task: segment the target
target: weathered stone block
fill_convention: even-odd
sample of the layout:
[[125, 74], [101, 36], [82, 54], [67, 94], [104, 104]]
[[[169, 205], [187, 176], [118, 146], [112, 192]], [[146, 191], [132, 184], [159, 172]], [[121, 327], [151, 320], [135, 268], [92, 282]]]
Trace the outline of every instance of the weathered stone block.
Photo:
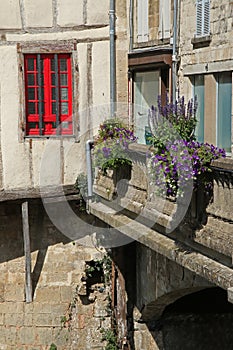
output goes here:
[[50, 312], [49, 314], [43, 313], [39, 314], [41, 313], [34, 315], [33, 316], [33, 320], [34, 324], [38, 327], [50, 327], [52, 324], [53, 315]]
[[35, 336], [37, 345], [38, 344], [43, 344], [43, 346], [46, 346], [51, 345], [51, 344], [53, 341], [54, 340], [52, 334], [52, 328], [43, 328], [37, 327], [35, 331]]
[[20, 328], [18, 332], [18, 340], [20, 344], [27, 344], [25, 345], [33, 344], [35, 341], [35, 329], [32, 327], [26, 327], [24, 328]]
[[59, 26], [64, 27], [69, 27], [76, 26], [84, 24], [83, 13], [83, 1], [75, 0], [58, 0], [58, 18], [57, 22]]
[[20, 11], [20, 4], [18, 0], [2, 0], [1, 2], [0, 21], [0, 29], [21, 29], [22, 25]]
[[29, 27], [52, 27], [53, 23], [53, 15], [52, 4], [52, 0], [40, 0], [39, 2], [35, 0], [25, 0], [25, 18], [26, 26]]
[[61, 295], [60, 294], [60, 287], [55, 286], [53, 287], [46, 287], [40, 288], [36, 290], [35, 300], [38, 302], [44, 302], [48, 301], [52, 303], [56, 303], [60, 302]]
[[71, 286], [62, 286], [61, 289], [61, 302], [67, 302], [69, 304], [71, 301], [72, 303], [73, 295], [73, 290]]
[[87, 0], [87, 24], [91, 25], [108, 24], [109, 22], [109, 1], [107, 0], [102, 0], [100, 4], [98, 1], [98, 3], [94, 0]]
[[24, 301], [25, 298], [24, 293], [24, 285], [22, 284], [11, 284], [7, 283], [5, 287], [5, 301]]

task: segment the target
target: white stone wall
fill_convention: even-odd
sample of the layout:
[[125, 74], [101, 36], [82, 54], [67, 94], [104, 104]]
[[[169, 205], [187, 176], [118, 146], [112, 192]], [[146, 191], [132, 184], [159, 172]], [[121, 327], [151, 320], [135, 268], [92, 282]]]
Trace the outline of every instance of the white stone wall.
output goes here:
[[62, 142], [53, 140], [55, 151], [58, 155], [57, 160], [51, 159], [51, 176], [46, 179], [48, 184], [60, 183], [65, 184], [73, 184], [79, 171], [85, 171], [85, 148], [84, 141], [93, 136], [93, 125], [97, 126], [105, 118], [101, 113], [97, 116], [89, 112], [90, 107], [108, 104], [109, 98], [109, 1], [77, 0], [42, 0], [38, 1], [32, 0], [1, 0], [0, 23], [0, 128], [1, 137], [0, 146], [1, 155], [0, 160], [3, 173], [0, 172], [0, 184], [2, 188], [7, 190], [16, 189], [26, 189], [40, 186], [41, 166], [49, 148], [47, 139], [25, 138], [22, 131], [23, 121], [25, 117], [24, 104], [24, 95], [22, 79], [23, 74], [18, 46], [22, 44], [26, 47], [32, 44], [36, 49], [46, 45], [50, 53], [50, 45], [58, 45], [68, 41], [76, 42], [77, 48], [72, 50], [73, 62], [73, 78], [75, 106], [75, 118], [74, 122], [75, 136], [68, 138], [64, 137]]

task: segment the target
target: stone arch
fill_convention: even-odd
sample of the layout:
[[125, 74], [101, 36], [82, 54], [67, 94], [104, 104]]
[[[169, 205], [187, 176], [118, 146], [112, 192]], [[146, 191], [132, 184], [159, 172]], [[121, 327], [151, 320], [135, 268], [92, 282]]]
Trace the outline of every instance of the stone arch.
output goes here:
[[167, 307], [175, 302], [179, 299], [183, 297], [200, 291], [209, 288], [213, 288], [208, 285], [204, 286], [199, 286], [174, 290], [159, 297], [155, 300], [151, 302], [144, 306], [141, 312], [141, 319], [143, 322], [147, 322], [153, 320], [159, 319], [162, 315], [164, 311]]
[[167, 350], [177, 350], [182, 349], [197, 350], [213, 350], [217, 349], [226, 350], [232, 349], [233, 343], [233, 335], [232, 331], [233, 323], [233, 305], [228, 302], [226, 291], [218, 287], [213, 287], [200, 290], [182, 297], [165, 308], [161, 320], [160, 332], [162, 333], [162, 340], [163, 344], [162, 349]]

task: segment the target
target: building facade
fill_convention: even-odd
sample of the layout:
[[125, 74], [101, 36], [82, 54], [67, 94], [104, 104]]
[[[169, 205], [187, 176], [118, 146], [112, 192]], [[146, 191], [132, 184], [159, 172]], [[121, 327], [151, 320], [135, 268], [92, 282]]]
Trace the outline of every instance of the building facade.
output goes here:
[[[233, 278], [232, 273], [232, 80], [232, 4], [225, 0], [220, 3], [216, 0], [121, 0], [115, 2], [114, 11], [110, 7], [113, 1], [45, 0], [2, 0], [0, 16], [0, 171], [1, 258], [0, 267], [2, 279], [0, 286], [0, 348], [8, 350], [17, 348], [28, 349], [49, 349], [52, 343], [63, 349], [71, 348], [80, 350], [103, 347], [101, 329], [109, 329], [111, 321], [106, 310], [109, 306], [106, 291], [98, 279], [86, 289], [86, 266], [102, 259], [104, 254], [88, 239], [93, 233], [92, 226], [114, 227], [118, 231], [139, 243], [112, 250], [112, 257], [115, 263], [112, 285], [112, 305], [115, 311], [119, 349], [174, 349], [165, 333], [177, 333], [173, 324], [162, 333], [159, 322], [167, 307], [180, 298], [198, 291], [217, 287], [224, 292], [223, 299], [232, 301]], [[173, 233], [165, 231], [177, 214], [177, 203], [163, 203], [161, 212], [149, 199], [148, 183], [145, 174], [145, 161], [147, 137], [150, 132], [148, 121], [148, 109], [157, 103], [158, 95], [165, 103], [166, 95], [172, 100], [183, 94], [187, 99], [198, 95], [198, 124], [196, 132], [197, 139], [226, 148], [228, 159], [214, 163], [215, 178], [212, 203], [206, 204], [200, 191], [193, 199], [184, 222]], [[129, 211], [127, 215], [109, 210], [110, 205], [101, 206], [92, 202], [89, 209], [93, 216], [84, 215], [77, 204], [77, 194], [73, 186], [78, 174], [86, 171], [85, 158], [85, 142], [93, 137], [100, 122], [111, 116], [111, 98], [115, 103], [116, 115], [121, 117], [134, 128], [139, 141], [132, 172], [124, 198], [119, 198], [119, 206]], [[111, 68], [113, 63], [110, 53], [110, 15], [114, 15], [115, 96], [111, 96]], [[68, 202], [79, 221], [66, 221], [64, 202]], [[70, 322], [74, 320], [75, 335], [67, 340]], [[142, 222], [131, 220], [145, 207]], [[156, 219], [156, 226], [148, 228], [144, 223]], [[81, 245], [77, 238], [87, 237], [86, 246]], [[232, 340], [230, 335], [226, 343], [229, 349]], [[223, 329], [230, 329], [232, 318]]]
[[[47, 198], [56, 213], [60, 212], [61, 203], [69, 203], [75, 213], [80, 213], [74, 184], [79, 173], [85, 169], [85, 140], [92, 138], [93, 130], [103, 117], [99, 112], [92, 118], [91, 109], [93, 105], [101, 106], [109, 103], [109, 1], [81, 1], [8, 1], [2, 0], [1, 4], [0, 25], [0, 123], [1, 127], [0, 156], [1, 219], [0, 228], [1, 253], [0, 342], [0, 349], [52, 349], [56, 346], [60, 349], [84, 349], [103, 346], [100, 324], [105, 328], [109, 327], [110, 319], [106, 313], [107, 294], [98, 292], [102, 282], [97, 279], [98, 285], [90, 290], [84, 286], [86, 261], [101, 260], [104, 254], [96, 250], [91, 243], [82, 245], [76, 242], [76, 237], [66, 236], [69, 223], [58, 229], [46, 210], [41, 198], [41, 192]], [[75, 322], [76, 336], [70, 336], [70, 318], [73, 308], [72, 304], [77, 298], [79, 311]], [[86, 220], [84, 216], [76, 227], [77, 235], [86, 236], [85, 227], [79, 224]]]

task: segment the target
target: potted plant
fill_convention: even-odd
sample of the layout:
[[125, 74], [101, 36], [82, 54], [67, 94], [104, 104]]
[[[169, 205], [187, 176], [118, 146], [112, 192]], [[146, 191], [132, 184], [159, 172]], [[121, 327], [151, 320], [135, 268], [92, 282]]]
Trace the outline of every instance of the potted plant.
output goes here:
[[112, 200], [118, 193], [116, 186], [120, 179], [125, 178], [129, 178], [132, 162], [129, 156], [128, 147], [130, 143], [135, 143], [137, 140], [132, 130], [126, 127], [120, 120], [110, 119], [101, 124], [99, 128], [98, 133], [94, 140], [93, 156], [95, 168], [95, 178], [94, 189], [96, 193], [109, 200]]
[[186, 106], [183, 96], [174, 103], [169, 103], [167, 96], [166, 103], [163, 107], [159, 96], [158, 103], [158, 109], [152, 107], [149, 114], [149, 122], [151, 127], [152, 135], [149, 140], [153, 146], [148, 158], [148, 167], [151, 185], [156, 194], [164, 197], [177, 199], [184, 196], [186, 192], [197, 188], [202, 185], [205, 191], [210, 191], [212, 184], [210, 175], [211, 171], [211, 161], [220, 157], [226, 157], [225, 151], [207, 143], [203, 143], [197, 142], [195, 136], [197, 101], [191, 99]]

